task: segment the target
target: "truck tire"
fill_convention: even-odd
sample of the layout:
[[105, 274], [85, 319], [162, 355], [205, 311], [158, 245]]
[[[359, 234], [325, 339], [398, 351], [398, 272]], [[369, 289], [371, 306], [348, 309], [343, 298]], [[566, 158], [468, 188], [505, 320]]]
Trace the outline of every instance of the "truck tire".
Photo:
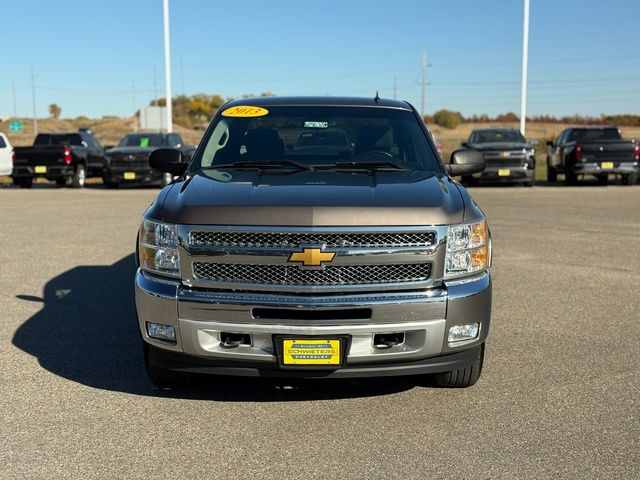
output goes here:
[[162, 179], [160, 183], [161, 187], [164, 187], [172, 183], [173, 181], [173, 176], [169, 173], [164, 173], [162, 177]]
[[434, 375], [435, 384], [441, 387], [452, 388], [464, 388], [472, 386], [476, 383], [480, 376], [482, 370], [484, 357], [485, 344], [482, 343], [474, 362], [468, 367], [447, 372], [439, 373]]
[[629, 173], [631, 174], [626, 174], [622, 176], [622, 184], [624, 185], [631, 186], [636, 184], [638, 179], [638, 174], [636, 173]]
[[86, 180], [86, 168], [84, 164], [78, 164], [75, 172], [71, 183], [73, 188], [84, 188]]
[[569, 170], [568, 169], [565, 173], [565, 184], [568, 186], [573, 186], [577, 185], [577, 175], [573, 172]]
[[186, 387], [189, 383], [189, 375], [184, 372], [178, 372], [154, 366], [149, 363], [149, 350], [152, 348], [145, 342], [143, 342], [144, 361], [147, 374], [151, 381], [160, 388], [165, 388], [178, 389]]
[[32, 188], [33, 182], [33, 178], [13, 178], [13, 183], [21, 188], [28, 188], [28, 189]]
[[601, 175], [597, 177], [599, 187], [600, 186], [607, 186], [608, 184], [608, 175]]
[[548, 165], [547, 166], [547, 178], [548, 182], [553, 183], [557, 182], [557, 171], [552, 167]]

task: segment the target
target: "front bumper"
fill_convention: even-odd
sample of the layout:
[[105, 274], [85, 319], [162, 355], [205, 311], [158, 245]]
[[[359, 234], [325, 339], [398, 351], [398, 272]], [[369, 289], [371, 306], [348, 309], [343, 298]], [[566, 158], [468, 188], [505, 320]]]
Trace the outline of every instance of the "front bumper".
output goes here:
[[604, 175], [602, 174], [625, 174], [636, 173], [640, 170], [637, 162], [625, 162], [615, 163], [613, 168], [606, 169], [602, 168], [601, 162], [594, 163], [578, 163], [574, 164], [574, 173], [577, 174]]
[[474, 179], [480, 181], [506, 183], [518, 183], [531, 181], [534, 177], [534, 170], [525, 165], [509, 165], [499, 166], [489, 165], [481, 172], [472, 175]]
[[[162, 173], [149, 168], [143, 168], [145, 169], [137, 168], [114, 167], [106, 170], [103, 175], [103, 181], [111, 183], [156, 183], [161, 181], [163, 177]], [[133, 178], [125, 178], [125, 173], [129, 174], [133, 173], [135, 177]]]
[[[140, 331], [144, 341], [151, 346], [149, 360], [153, 365], [180, 371], [234, 375], [285, 376], [353, 376], [406, 375], [447, 371], [463, 368], [471, 364], [479, 347], [486, 338], [489, 330], [491, 307], [491, 280], [488, 272], [472, 279], [422, 291], [312, 296], [191, 290], [178, 283], [153, 276], [138, 270], [135, 281], [136, 301]], [[305, 336], [347, 336], [351, 339], [345, 367], [334, 370], [287, 370], [279, 368], [274, 345], [274, 335]], [[449, 345], [446, 335], [452, 325], [480, 323], [479, 336], [475, 339]], [[147, 322], [170, 325], [176, 328], [176, 343], [170, 343], [148, 337], [146, 327]], [[372, 343], [375, 333], [404, 332], [404, 343], [387, 349], [376, 349]], [[250, 335], [251, 343], [230, 349], [221, 347], [221, 332]], [[370, 309], [370, 316], [349, 319], [348, 312], [363, 308]], [[274, 312], [273, 316], [256, 315], [256, 308]], [[322, 312], [326, 314], [305, 318], [308, 312]]]

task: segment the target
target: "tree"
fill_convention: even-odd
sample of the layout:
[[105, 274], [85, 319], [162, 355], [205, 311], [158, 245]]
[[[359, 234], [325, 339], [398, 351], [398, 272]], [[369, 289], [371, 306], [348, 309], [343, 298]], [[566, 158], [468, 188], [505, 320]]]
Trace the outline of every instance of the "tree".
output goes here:
[[459, 112], [450, 111], [450, 110], [443, 109], [434, 113], [433, 118], [434, 122], [438, 125], [446, 128], [453, 129], [457, 127], [464, 120], [462, 116]]
[[61, 114], [61, 110], [62, 110], [60, 106], [54, 103], [49, 105], [48, 110], [50, 114], [53, 118], [57, 119], [59, 118]]

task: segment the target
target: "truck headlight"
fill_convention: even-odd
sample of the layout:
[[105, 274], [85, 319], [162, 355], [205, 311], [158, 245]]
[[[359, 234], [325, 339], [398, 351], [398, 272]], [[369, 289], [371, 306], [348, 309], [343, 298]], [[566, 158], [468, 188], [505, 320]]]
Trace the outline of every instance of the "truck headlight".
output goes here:
[[140, 230], [139, 243], [140, 267], [148, 271], [176, 277], [180, 277], [180, 263], [178, 247], [178, 242], [177, 225], [168, 224], [147, 220], [143, 220]]
[[486, 222], [484, 221], [474, 223], [449, 226], [447, 234], [445, 265], [445, 270], [444, 275], [445, 279], [449, 279], [463, 276], [477, 272], [490, 267], [490, 245]]

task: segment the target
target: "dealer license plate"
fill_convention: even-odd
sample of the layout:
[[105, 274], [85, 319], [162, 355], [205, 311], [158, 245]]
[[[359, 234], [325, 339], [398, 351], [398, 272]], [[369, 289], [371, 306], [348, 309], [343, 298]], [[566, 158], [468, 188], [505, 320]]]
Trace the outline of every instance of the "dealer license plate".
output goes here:
[[45, 166], [35, 166], [35, 173], [38, 174], [46, 173], [47, 171], [47, 167]]
[[614, 167], [614, 162], [602, 162], [601, 165], [601, 169], [613, 169]]
[[504, 177], [506, 176], [510, 176], [510, 169], [499, 169], [498, 172], [498, 176]]
[[341, 343], [339, 339], [283, 339], [283, 365], [341, 365]]
[[136, 176], [135, 172], [124, 172], [124, 174], [123, 176], [124, 180], [135, 180]]

